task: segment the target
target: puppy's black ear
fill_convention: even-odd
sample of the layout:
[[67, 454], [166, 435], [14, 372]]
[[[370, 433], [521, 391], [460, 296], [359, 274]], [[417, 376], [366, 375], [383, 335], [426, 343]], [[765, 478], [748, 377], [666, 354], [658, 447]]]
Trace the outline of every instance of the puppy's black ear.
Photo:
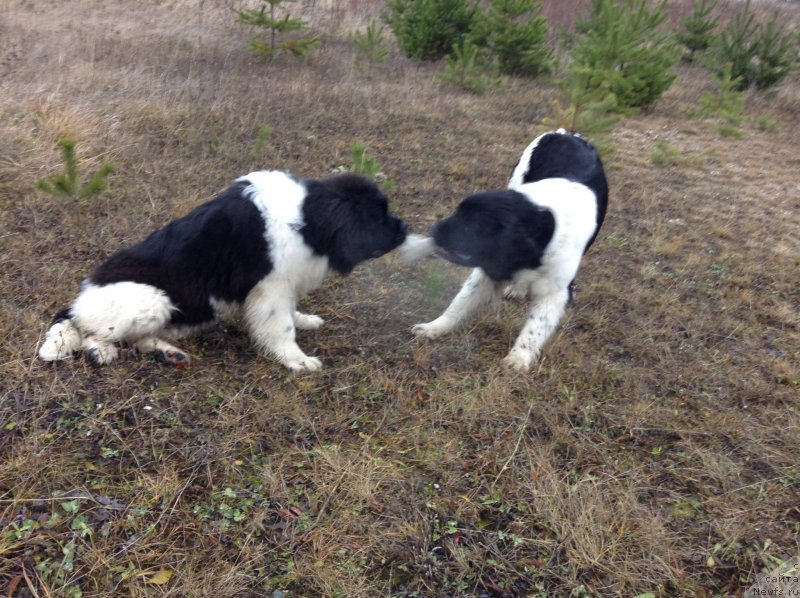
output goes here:
[[348, 275], [364, 259], [362, 250], [364, 230], [356, 223], [356, 217], [346, 202], [339, 206], [344, 217], [338, 218], [332, 223], [330, 231], [331, 239], [328, 256], [331, 267], [343, 275]]
[[555, 219], [553, 214], [550, 210], [529, 204], [521, 215], [518, 224], [518, 234], [520, 241], [520, 247], [519, 258], [523, 261], [518, 267], [527, 268], [538, 268], [541, 264], [541, 257], [552, 238], [555, 231]]

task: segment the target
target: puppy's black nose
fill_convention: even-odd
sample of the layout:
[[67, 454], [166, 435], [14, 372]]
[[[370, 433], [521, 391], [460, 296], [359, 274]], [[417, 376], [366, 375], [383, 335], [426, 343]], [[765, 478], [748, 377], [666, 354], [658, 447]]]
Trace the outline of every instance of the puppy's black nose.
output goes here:
[[434, 223], [430, 230], [430, 232], [431, 236], [435, 236], [441, 227], [441, 222], [438, 222]]
[[400, 229], [402, 233], [407, 233], [408, 229], [408, 224], [404, 221], [401, 220], [400, 223]]

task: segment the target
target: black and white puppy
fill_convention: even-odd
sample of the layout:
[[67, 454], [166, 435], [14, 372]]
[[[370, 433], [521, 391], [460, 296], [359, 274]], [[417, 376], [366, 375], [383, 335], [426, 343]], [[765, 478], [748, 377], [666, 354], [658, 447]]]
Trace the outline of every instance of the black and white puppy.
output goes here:
[[55, 317], [38, 354], [45, 361], [63, 360], [81, 349], [95, 364], [107, 364], [117, 357], [116, 343], [128, 343], [141, 353], [154, 352], [160, 359], [179, 366], [188, 363], [189, 356], [163, 339], [176, 339], [206, 327], [218, 318], [240, 310], [256, 346], [291, 370], [318, 370], [322, 362], [305, 354], [295, 342], [295, 329], [318, 329], [323, 319], [296, 311], [296, 300], [319, 286], [331, 268], [346, 276], [361, 262], [384, 255], [404, 242], [408, 225], [389, 213], [386, 197], [371, 180], [352, 174], [343, 174], [322, 180], [302, 180], [280, 171], [258, 171], [239, 178], [226, 192], [155, 232], [139, 244], [117, 252], [88, 275], [74, 303]]
[[430, 322], [413, 326], [414, 335], [432, 339], [448, 333], [486, 304], [503, 293], [531, 297], [532, 303], [528, 318], [513, 347], [505, 359], [506, 364], [518, 370], [525, 370], [537, 359], [544, 344], [557, 327], [571, 296], [571, 287], [583, 255], [594, 240], [605, 216], [608, 196], [608, 187], [601, 161], [594, 147], [582, 137], [560, 129], [540, 136], [527, 147], [512, 174], [508, 189], [475, 194], [463, 200], [453, 215], [432, 226], [432, 240], [414, 240], [414, 245], [403, 249], [406, 259], [416, 259], [434, 251], [451, 262], [474, 269], [462, 288], [442, 315]]

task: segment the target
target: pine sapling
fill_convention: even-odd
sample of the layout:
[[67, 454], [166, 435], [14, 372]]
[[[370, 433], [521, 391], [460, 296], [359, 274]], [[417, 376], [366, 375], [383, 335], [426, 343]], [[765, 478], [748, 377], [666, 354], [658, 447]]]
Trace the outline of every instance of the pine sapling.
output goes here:
[[600, 155], [609, 156], [614, 150], [609, 135], [614, 126], [620, 122], [624, 116], [632, 114], [636, 110], [621, 107], [616, 96], [611, 90], [609, 85], [594, 86], [592, 82], [594, 74], [590, 69], [583, 67], [576, 67], [569, 70], [567, 77], [558, 84], [563, 96], [563, 101], [555, 100], [552, 106], [552, 117], [544, 119], [544, 124], [549, 128], [562, 128], [584, 134], [591, 138]]
[[491, 72], [491, 67], [482, 49], [472, 43], [466, 42], [460, 45], [454, 46], [452, 53], [446, 57], [445, 71], [441, 76], [441, 81], [447, 85], [458, 87], [478, 95], [484, 95], [487, 90], [500, 84], [501, 79]]
[[740, 128], [746, 120], [744, 109], [745, 95], [740, 89], [740, 79], [733, 76], [729, 66], [717, 80], [717, 91], [704, 93], [700, 99], [700, 108], [692, 114], [704, 119], [714, 120], [714, 129], [722, 136], [740, 138], [744, 136], [744, 132]]
[[358, 55], [358, 60], [364, 59], [373, 64], [381, 64], [385, 61], [389, 54], [389, 50], [383, 45], [383, 41], [384, 26], [371, 21], [364, 32], [356, 31], [353, 37], [353, 43]]
[[763, 89], [772, 86], [784, 79], [796, 64], [797, 54], [797, 46], [790, 34], [786, 34], [777, 14], [766, 25], [762, 25], [756, 41], [756, 59], [753, 73], [756, 87]]
[[548, 28], [546, 19], [541, 15], [541, 3], [535, 0], [491, 0], [489, 11], [485, 18], [483, 27], [485, 31], [478, 36], [486, 38], [486, 43], [496, 58], [501, 73], [536, 76], [549, 71], [551, 64], [552, 52], [548, 43]]
[[677, 76], [672, 69], [679, 59], [679, 53], [673, 35], [660, 30], [665, 17], [666, 0], [651, 5], [647, 0], [593, 0], [590, 19], [575, 23], [578, 33], [573, 51], [571, 69], [581, 69], [593, 75], [587, 80], [590, 87], [607, 87], [617, 98], [620, 107], [644, 107], [653, 104], [671, 85]]
[[278, 36], [303, 30], [308, 27], [308, 23], [301, 18], [286, 14], [281, 17], [277, 16], [276, 9], [286, 2], [293, 2], [297, 0], [261, 0], [261, 6], [257, 9], [236, 10], [239, 22], [268, 30], [269, 40], [267, 41], [253, 37], [249, 42], [249, 48], [268, 60], [281, 52], [286, 52], [298, 57], [305, 58], [318, 47], [320, 40], [317, 36], [289, 38], [279, 40]]
[[380, 186], [386, 192], [391, 191], [394, 187], [394, 182], [386, 178], [377, 159], [367, 153], [365, 144], [361, 143], [354, 143], [351, 149], [352, 164], [349, 171], [381, 182]]
[[712, 16], [712, 12], [715, 8], [718, 0], [693, 0], [692, 12], [682, 21], [683, 30], [678, 33], [678, 41], [689, 51], [683, 57], [686, 62], [694, 62], [697, 53], [703, 52], [710, 48], [714, 38], [713, 34], [719, 24], [719, 18]]
[[82, 184], [79, 178], [76, 151], [76, 142], [70, 138], [62, 138], [57, 142], [61, 149], [64, 166], [64, 173], [55, 175], [49, 179], [41, 179], [36, 182], [36, 187], [42, 191], [59, 197], [86, 198], [97, 195], [104, 191], [108, 187], [107, 178], [115, 169], [114, 164], [107, 162], [103, 162], [98, 169], [90, 178], [88, 182]]
[[737, 88], [741, 90], [746, 89], [753, 82], [754, 76], [752, 69], [756, 46], [755, 38], [759, 25], [754, 21], [755, 16], [750, 9], [750, 0], [747, 0], [742, 10], [736, 13], [717, 39], [716, 49], [717, 75], [721, 77], [725, 77], [725, 72], [729, 71], [730, 76], [737, 81]]

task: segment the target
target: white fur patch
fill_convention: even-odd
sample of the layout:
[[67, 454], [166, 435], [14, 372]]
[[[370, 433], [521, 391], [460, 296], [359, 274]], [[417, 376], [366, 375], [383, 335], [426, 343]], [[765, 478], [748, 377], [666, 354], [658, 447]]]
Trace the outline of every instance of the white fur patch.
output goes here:
[[304, 241], [300, 232], [304, 224], [302, 212], [303, 203], [306, 196], [306, 188], [295, 179], [281, 171], [260, 171], [251, 173], [238, 179], [250, 181], [251, 185], [245, 192], [262, 214], [266, 222], [265, 237], [269, 247], [273, 270], [266, 278], [273, 280], [283, 280], [293, 293], [293, 298], [307, 293], [317, 288], [323, 281], [328, 271], [328, 259], [314, 254], [312, 250]]
[[406, 263], [414, 262], [424, 258], [432, 254], [435, 250], [436, 246], [432, 238], [416, 234], [408, 234], [403, 244], [397, 249], [399, 260]]
[[305, 243], [300, 232], [304, 225], [302, 210], [307, 191], [303, 184], [282, 171], [261, 171], [247, 175], [239, 180], [247, 180], [252, 184], [245, 191], [266, 220], [265, 238], [269, 246], [273, 270], [252, 289], [244, 303], [244, 317], [254, 341], [263, 351], [274, 356], [289, 369], [312, 371], [319, 369], [322, 365], [319, 359], [307, 356], [298, 346], [295, 339], [296, 329], [313, 329], [322, 325], [322, 318], [296, 313], [296, 300], [319, 287], [329, 271], [328, 258], [314, 254], [312, 249]]
[[[587, 243], [596, 229], [597, 202], [594, 193], [585, 185], [558, 178], [551, 178], [518, 186], [515, 190], [525, 195], [533, 204], [549, 209], [555, 217], [555, 227], [552, 238], [541, 258], [541, 266], [534, 270], [522, 270], [514, 277], [513, 284], [515, 288], [528, 287], [532, 295], [544, 296], [566, 288], [575, 277]], [[530, 282], [522, 282], [521, 278]]]
[[74, 352], [80, 349], [81, 343], [81, 337], [80, 333], [70, 320], [63, 320], [52, 325], [48, 331], [45, 339], [39, 349], [38, 356], [44, 361], [48, 362], [70, 358]]
[[131, 282], [120, 282], [101, 286], [86, 283], [71, 307], [71, 313], [74, 324], [86, 336], [92, 336], [108, 342], [118, 342], [124, 340], [135, 340], [143, 337], [157, 335], [167, 324], [175, 308], [164, 291], [150, 285]]

